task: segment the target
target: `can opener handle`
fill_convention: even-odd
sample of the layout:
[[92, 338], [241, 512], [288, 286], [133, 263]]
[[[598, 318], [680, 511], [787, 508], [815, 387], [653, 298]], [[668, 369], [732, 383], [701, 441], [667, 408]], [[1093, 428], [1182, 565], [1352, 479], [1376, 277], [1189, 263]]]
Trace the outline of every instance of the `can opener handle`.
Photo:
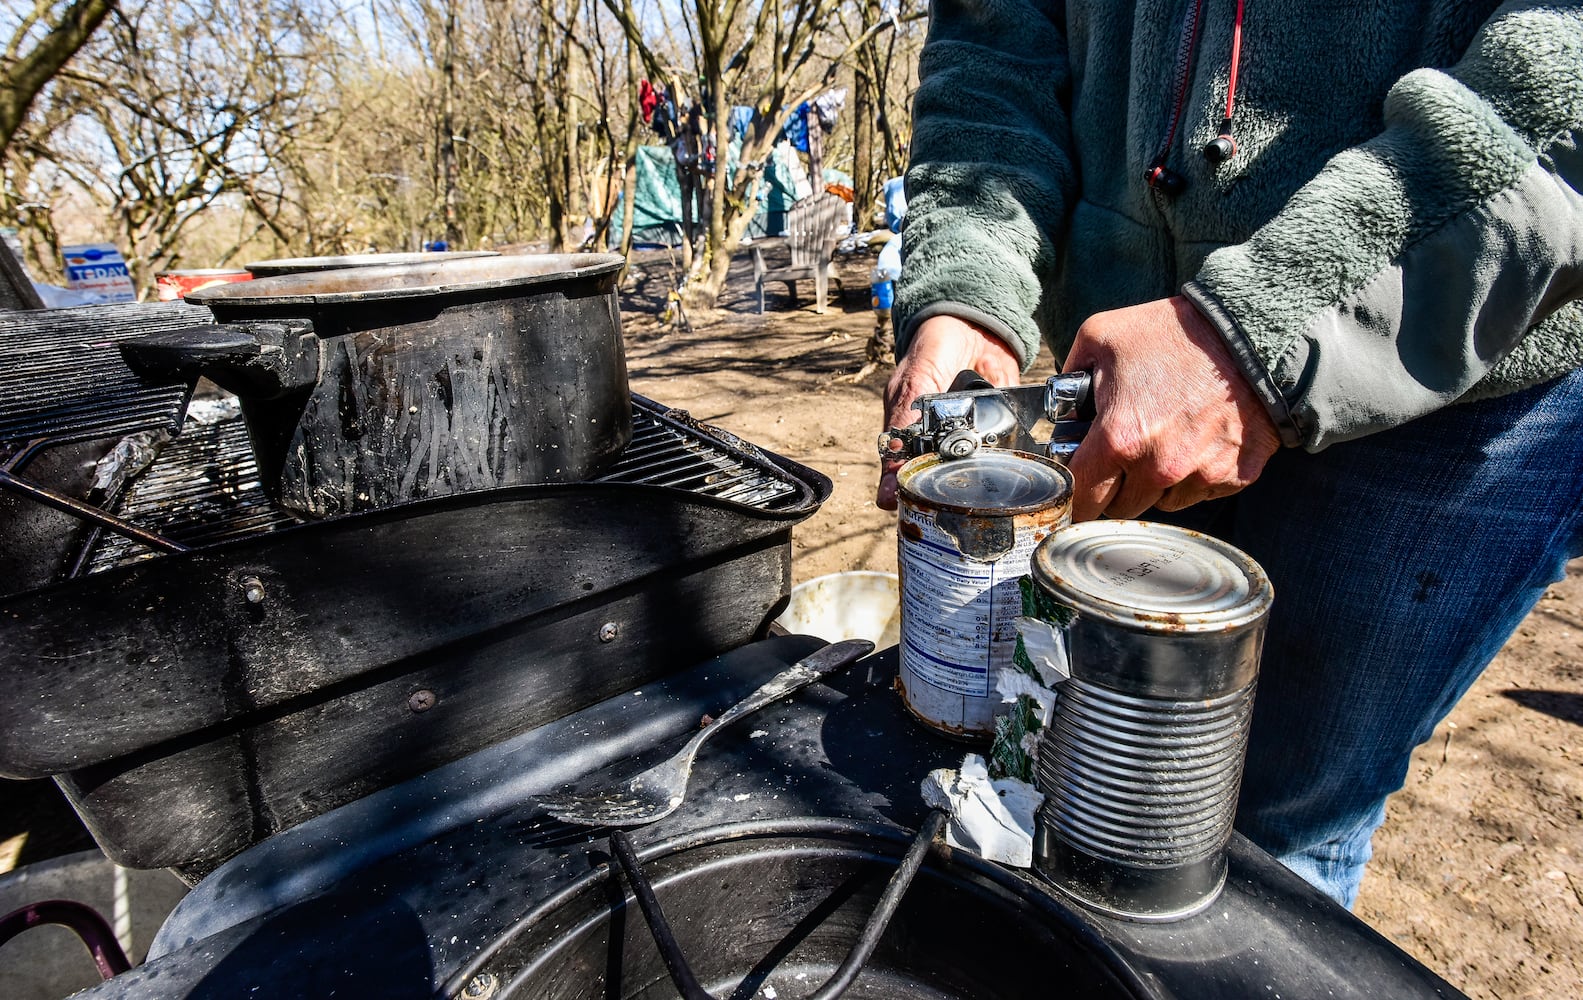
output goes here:
[[1094, 414], [1091, 373], [1084, 371], [1057, 374], [1038, 384], [996, 388], [971, 370], [960, 372], [948, 391], [919, 397], [912, 406], [922, 414], [918, 421], [903, 428], [890, 428], [880, 434], [877, 444], [881, 459], [902, 460], [933, 452], [948, 460], [967, 458], [983, 447], [1010, 449], [1045, 455], [1063, 463], [1069, 461], [1087, 431]]

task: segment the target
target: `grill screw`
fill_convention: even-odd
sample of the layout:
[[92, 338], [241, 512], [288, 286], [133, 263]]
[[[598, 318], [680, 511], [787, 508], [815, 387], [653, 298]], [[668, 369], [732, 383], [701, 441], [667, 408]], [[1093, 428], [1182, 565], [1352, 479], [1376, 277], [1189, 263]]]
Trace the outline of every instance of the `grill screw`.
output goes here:
[[266, 594], [262, 581], [257, 576], [250, 576], [242, 579], [241, 584], [245, 599], [252, 604], [260, 604], [265, 600]]
[[487, 1000], [494, 995], [497, 989], [497, 981], [493, 975], [488, 973], [479, 973], [467, 983], [460, 995], [468, 1000]]
[[438, 700], [432, 690], [420, 689], [409, 696], [408, 703], [409, 709], [415, 713], [425, 712], [434, 706]]
[[608, 643], [616, 639], [619, 633], [619, 628], [616, 622], [607, 622], [600, 627], [598, 635], [601, 642]]

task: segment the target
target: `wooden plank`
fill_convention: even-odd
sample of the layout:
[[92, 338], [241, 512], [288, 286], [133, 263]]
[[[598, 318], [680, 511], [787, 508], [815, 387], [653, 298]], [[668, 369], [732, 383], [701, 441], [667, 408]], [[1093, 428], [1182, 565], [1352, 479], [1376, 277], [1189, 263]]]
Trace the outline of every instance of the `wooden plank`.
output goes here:
[[[226, 724], [197, 742], [182, 738], [127, 758], [62, 776], [60, 783], [110, 858], [129, 868], [173, 867], [194, 880], [251, 844], [326, 811], [617, 694], [639, 687], [760, 637], [790, 587], [789, 531], [724, 555], [720, 562], [674, 573], [570, 607], [566, 615], [529, 630], [500, 630], [433, 656], [415, 657], [365, 684], [327, 689], [325, 698]], [[615, 638], [603, 642], [600, 633], [607, 622], [616, 624]]]
[[35, 778], [114, 759], [181, 738], [207, 739], [206, 732], [236, 719], [317, 697], [336, 685], [368, 686], [408, 670], [407, 663], [443, 660], [501, 635], [528, 634], [583, 604], [610, 599], [628, 589], [719, 561], [724, 553], [788, 529], [793, 520], [657, 488], [603, 484], [561, 487], [527, 487], [425, 501], [357, 517], [307, 524], [213, 548], [156, 559], [0, 600], [0, 775]]

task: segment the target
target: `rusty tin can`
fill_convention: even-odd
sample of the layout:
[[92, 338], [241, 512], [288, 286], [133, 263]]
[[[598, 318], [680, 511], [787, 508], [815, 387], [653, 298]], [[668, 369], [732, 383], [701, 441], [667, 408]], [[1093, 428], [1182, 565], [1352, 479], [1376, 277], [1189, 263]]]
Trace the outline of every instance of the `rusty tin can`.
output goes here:
[[1175, 526], [1139, 521], [1094, 521], [1065, 527], [1051, 535], [1034, 554], [1031, 574], [1038, 588], [1072, 615], [1065, 631], [1072, 675], [1061, 684], [1052, 722], [1040, 735], [1034, 779], [1046, 798], [1037, 815], [1034, 866], [1058, 885], [1096, 910], [1133, 919], [1163, 921], [1186, 917], [1211, 905], [1228, 874], [1225, 848], [1231, 834], [1247, 743], [1264, 628], [1274, 590], [1254, 559], [1223, 541]]
[[950, 735], [974, 738], [991, 736], [999, 698], [995, 691], [996, 669], [1011, 666], [1017, 635], [1014, 622], [1021, 612], [1020, 578], [1028, 573], [1031, 555], [1042, 540], [1071, 519], [1072, 476], [1063, 466], [1043, 457], [1008, 450], [982, 449], [967, 458], [946, 460], [932, 453], [910, 460], [899, 472], [898, 557], [901, 595], [900, 688], [907, 707], [923, 722]]

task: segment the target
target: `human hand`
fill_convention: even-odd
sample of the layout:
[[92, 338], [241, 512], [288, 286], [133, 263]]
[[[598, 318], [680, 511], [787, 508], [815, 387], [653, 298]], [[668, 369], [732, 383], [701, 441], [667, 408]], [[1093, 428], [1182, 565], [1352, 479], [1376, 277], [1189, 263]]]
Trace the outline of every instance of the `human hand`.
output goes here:
[[[995, 386], [1016, 385], [1021, 373], [1021, 362], [1003, 340], [978, 326], [952, 316], [939, 315], [927, 319], [920, 325], [887, 384], [885, 395], [885, 429], [904, 427], [918, 418], [911, 405], [919, 396], [946, 391], [960, 371], [973, 369]], [[883, 461], [876, 496], [876, 506], [886, 510], [896, 510], [896, 472], [905, 462], [904, 456], [894, 461]]]
[[1080, 328], [1063, 370], [1091, 369], [1097, 417], [1069, 465], [1075, 481], [1073, 517], [1080, 522], [1101, 516], [1134, 517], [1152, 507], [1172, 511], [1239, 491], [1253, 482], [1280, 445], [1278, 430], [1210, 323], [1183, 297], [1178, 296], [1093, 315]]

